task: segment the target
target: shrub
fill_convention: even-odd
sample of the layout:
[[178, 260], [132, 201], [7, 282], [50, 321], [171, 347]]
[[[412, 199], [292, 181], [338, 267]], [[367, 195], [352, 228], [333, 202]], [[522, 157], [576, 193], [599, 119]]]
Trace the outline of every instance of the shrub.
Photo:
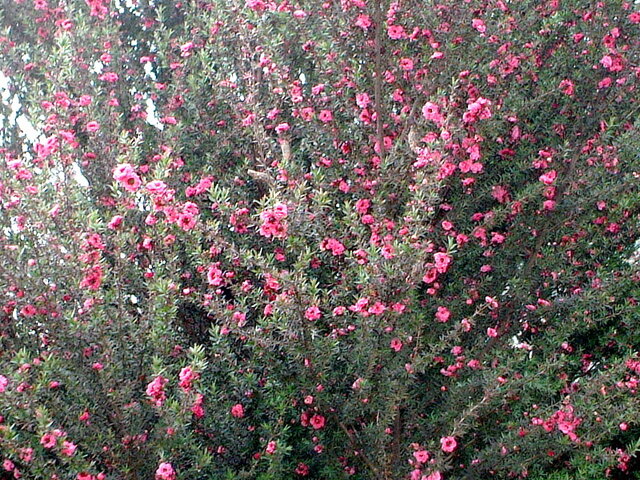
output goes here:
[[208, 1], [4, 0], [0, 16], [0, 63], [5, 79], [1, 129], [0, 214], [0, 449], [7, 476], [41, 479], [333, 478], [438, 480], [488, 478], [633, 478], [639, 442], [638, 272], [639, 68], [640, 11], [635, 3], [620, 1], [438, 1]]

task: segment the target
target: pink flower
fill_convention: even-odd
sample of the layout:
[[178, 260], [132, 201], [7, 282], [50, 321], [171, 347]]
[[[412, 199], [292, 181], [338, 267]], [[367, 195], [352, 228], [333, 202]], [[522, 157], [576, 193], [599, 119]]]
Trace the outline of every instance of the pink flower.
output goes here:
[[267, 454], [271, 454], [275, 453], [276, 449], [277, 449], [277, 445], [275, 441], [269, 441], [267, 445], [266, 450], [265, 450]]
[[508, 191], [504, 186], [498, 185], [492, 187], [492, 195], [500, 204], [508, 202], [510, 200], [510, 196]]
[[412, 59], [408, 58], [404, 58], [400, 59], [399, 64], [400, 68], [405, 71], [409, 71], [413, 70], [414, 66], [414, 63]]
[[103, 276], [103, 268], [99, 265], [95, 265], [85, 271], [85, 275], [80, 283], [80, 287], [95, 291], [99, 289], [101, 285]]
[[474, 29], [481, 33], [485, 33], [486, 31], [486, 26], [483, 20], [479, 19], [473, 19], [472, 21], [472, 25]]
[[41, 445], [43, 445], [44, 448], [49, 449], [53, 448], [56, 444], [57, 440], [56, 436], [52, 433], [46, 433], [41, 437], [40, 441]]
[[438, 273], [446, 273], [453, 259], [446, 253], [439, 252], [434, 254], [435, 267]]
[[183, 390], [188, 391], [192, 388], [192, 383], [197, 380], [198, 380], [200, 376], [199, 373], [193, 371], [193, 369], [189, 366], [182, 369], [179, 375], [179, 385]]
[[302, 463], [299, 463], [295, 470], [295, 474], [302, 476], [307, 476], [309, 473], [309, 468], [306, 464]]
[[539, 179], [542, 183], [546, 185], [550, 185], [554, 182], [557, 177], [557, 172], [554, 170], [550, 170], [539, 177]]
[[442, 450], [447, 453], [450, 453], [454, 451], [457, 447], [457, 443], [454, 437], [450, 436], [446, 437], [442, 437], [440, 441]]
[[156, 376], [153, 381], [148, 384], [146, 391], [146, 393], [151, 399], [152, 404], [157, 407], [161, 407], [166, 399], [166, 395], [164, 391], [164, 387], [168, 381], [167, 379], [161, 376]]
[[386, 244], [382, 247], [381, 252], [382, 254], [385, 259], [391, 259], [395, 257], [396, 256], [395, 251], [395, 250], [391, 244]]
[[420, 450], [413, 453], [414, 458], [420, 463], [425, 463], [429, 460], [430, 456], [428, 452], [425, 450]]
[[243, 418], [244, 416], [244, 409], [242, 405], [243, 404], [237, 404], [231, 407], [231, 413], [233, 417], [238, 418]]
[[388, 28], [388, 34], [390, 38], [395, 40], [405, 38], [406, 34], [404, 29], [405, 28], [400, 25], [389, 25]]
[[217, 287], [222, 286], [224, 282], [223, 271], [219, 267], [221, 262], [216, 262], [210, 265], [207, 272], [207, 278], [208, 284]]
[[313, 321], [318, 319], [322, 316], [320, 309], [316, 306], [311, 306], [307, 308], [305, 312], [305, 316], [308, 320]]
[[319, 113], [318, 118], [324, 123], [328, 123], [332, 121], [333, 120], [333, 116], [331, 111], [327, 110], [323, 110]]
[[26, 316], [24, 317], [29, 317], [33, 316], [37, 314], [37, 310], [36, 309], [33, 305], [29, 304], [25, 306], [20, 310], [21, 315]]
[[478, 97], [475, 101], [468, 105], [467, 110], [463, 115], [463, 121], [466, 123], [472, 123], [478, 120], [478, 119], [482, 120], [487, 119], [492, 117], [492, 113], [490, 109], [492, 102], [487, 99], [482, 97]]
[[441, 323], [445, 323], [450, 319], [451, 313], [448, 308], [441, 306], [439, 306], [435, 315], [437, 321]]
[[79, 97], [78, 101], [78, 105], [83, 106], [87, 106], [91, 104], [93, 99], [92, 98], [90, 95], [83, 95]]
[[93, 133], [99, 130], [100, 129], [100, 125], [99, 123], [95, 121], [92, 121], [87, 123], [86, 128], [87, 132]]
[[335, 316], [339, 316], [343, 315], [346, 311], [346, 307], [342, 306], [339, 306], [334, 308], [332, 313], [334, 317]]
[[345, 252], [345, 248], [343, 244], [337, 240], [332, 238], [327, 238], [321, 243], [320, 247], [324, 250], [330, 250], [335, 257], [341, 255]]
[[181, 54], [182, 57], [189, 57], [191, 54], [191, 50], [195, 49], [195, 45], [194, 43], [190, 41], [180, 46]]
[[280, 134], [289, 130], [290, 128], [289, 124], [287, 123], [281, 123], [275, 127], [276, 132], [279, 134]]
[[432, 102], [427, 102], [422, 109], [422, 113], [425, 119], [432, 121], [437, 124], [443, 123], [443, 117], [440, 112], [440, 107]]
[[197, 220], [195, 216], [185, 213], [183, 213], [178, 216], [177, 224], [185, 231], [188, 231], [193, 229], [197, 225]]
[[265, 10], [266, 6], [266, 3], [262, 0], [246, 0], [244, 5], [248, 8], [258, 12]]
[[572, 81], [568, 79], [565, 79], [560, 82], [559, 87], [561, 91], [565, 94], [569, 96], [573, 96], [574, 94], [574, 85]]
[[288, 208], [286, 204], [279, 202], [271, 209], [267, 209], [260, 213], [260, 218], [264, 223], [259, 227], [260, 234], [268, 238], [272, 236], [276, 238], [286, 238], [287, 234], [287, 224], [282, 222], [288, 215]]
[[166, 462], [162, 462], [158, 467], [155, 474], [155, 480], [175, 480], [176, 476], [175, 472], [171, 464]]
[[356, 201], [355, 207], [357, 212], [362, 215], [366, 214], [371, 206], [371, 201], [368, 199], [360, 199]]
[[0, 393], [6, 392], [5, 391], [9, 383], [7, 377], [0, 375]]
[[322, 415], [316, 414], [311, 417], [310, 422], [311, 426], [315, 429], [317, 430], [322, 429], [325, 425], [325, 419]]
[[70, 457], [73, 456], [76, 450], [77, 446], [73, 443], [68, 441], [64, 441], [63, 444], [62, 451], [61, 449], [62, 453], [63, 454]]
[[19, 459], [26, 463], [30, 463], [33, 459], [33, 455], [34, 451], [32, 447], [28, 447], [24, 448], [19, 449]]
[[3, 468], [8, 472], [10, 472], [14, 470], [15, 469], [15, 465], [11, 460], [7, 459], [5, 459], [3, 463]]
[[372, 26], [372, 21], [370, 17], [368, 15], [364, 14], [359, 14], [355, 21], [355, 25], [360, 28], [366, 31], [367, 30]]
[[113, 230], [117, 229], [122, 223], [124, 219], [125, 218], [121, 215], [117, 215], [113, 217], [112, 218], [108, 224], [108, 228], [112, 229]]
[[387, 307], [382, 302], [378, 301], [368, 309], [368, 313], [370, 313], [374, 315], [379, 315], [383, 313], [387, 310]]
[[99, 76], [99, 80], [105, 81], [111, 83], [117, 82], [119, 78], [117, 74], [112, 72], [107, 72]]
[[133, 192], [137, 191], [141, 184], [141, 181], [139, 177], [135, 172], [133, 166], [129, 164], [119, 164], [114, 170], [113, 174], [113, 178], [117, 181], [127, 190]]
[[395, 338], [391, 340], [390, 344], [390, 348], [397, 352], [398, 352], [402, 349], [403, 345], [400, 339], [396, 338]]
[[273, 206], [272, 212], [276, 220], [281, 220], [288, 216], [288, 209], [287, 205], [281, 202], [280, 202]]
[[200, 393], [197, 393], [195, 401], [191, 408], [191, 412], [197, 417], [195, 418], [202, 418], [205, 414], [204, 408], [203, 407], [204, 399], [204, 395]]
[[159, 180], [155, 180], [150, 182], [145, 185], [146, 190], [153, 195], [162, 195], [168, 190], [168, 186], [163, 181]]

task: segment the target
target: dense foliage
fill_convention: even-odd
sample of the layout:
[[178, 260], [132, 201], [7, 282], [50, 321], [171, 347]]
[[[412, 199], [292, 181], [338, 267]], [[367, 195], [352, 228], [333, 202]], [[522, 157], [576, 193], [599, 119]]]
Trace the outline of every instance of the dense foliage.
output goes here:
[[638, 250], [640, 150], [640, 6], [630, 1], [556, 0], [298, 0], [0, 0], [0, 70], [5, 77], [0, 114], [0, 453], [4, 478], [53, 479], [337, 479], [634, 478], [640, 446], [640, 327]]

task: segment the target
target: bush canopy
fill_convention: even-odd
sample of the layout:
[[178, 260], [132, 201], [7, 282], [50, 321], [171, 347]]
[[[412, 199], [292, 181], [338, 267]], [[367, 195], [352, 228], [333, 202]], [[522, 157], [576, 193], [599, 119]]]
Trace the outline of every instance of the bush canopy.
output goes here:
[[640, 193], [640, 4], [619, 0], [0, 0], [0, 415], [0, 477], [45, 480], [329, 479], [378, 480], [569, 479], [636, 478], [640, 445], [640, 307]]

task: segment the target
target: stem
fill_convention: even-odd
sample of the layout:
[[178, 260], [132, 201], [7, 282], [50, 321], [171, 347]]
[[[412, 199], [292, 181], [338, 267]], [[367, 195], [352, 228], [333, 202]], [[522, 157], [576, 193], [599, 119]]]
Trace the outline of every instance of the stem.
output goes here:
[[382, 119], [383, 115], [382, 94], [382, 5], [383, 0], [376, 0], [375, 5], [375, 60], [374, 95], [376, 119], [376, 140], [381, 160], [384, 160], [385, 155], [383, 138], [383, 126]]
[[348, 438], [352, 447], [360, 452], [360, 456], [364, 462], [374, 475], [376, 479], [381, 479], [380, 474], [378, 469], [359, 446], [359, 443], [353, 433], [349, 431], [347, 427], [342, 422], [338, 422], [339, 427], [344, 431]]

